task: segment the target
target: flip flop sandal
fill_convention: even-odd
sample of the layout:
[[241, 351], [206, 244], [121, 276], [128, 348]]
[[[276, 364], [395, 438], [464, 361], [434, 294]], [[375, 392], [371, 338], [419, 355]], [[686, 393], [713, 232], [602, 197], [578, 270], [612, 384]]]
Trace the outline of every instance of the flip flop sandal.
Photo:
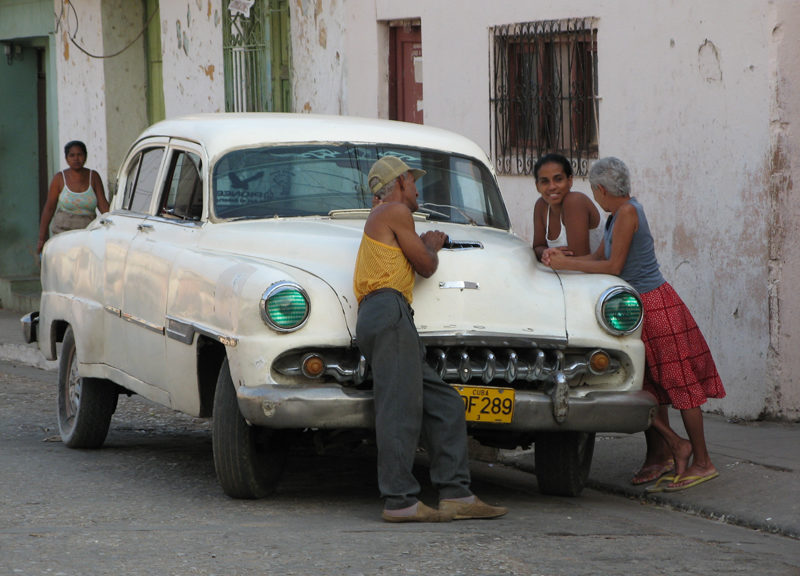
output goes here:
[[655, 464], [644, 467], [631, 479], [631, 484], [636, 486], [637, 485], [647, 484], [655, 481], [674, 470], [674, 460], [670, 459], [664, 464]]
[[658, 481], [654, 485], [646, 487], [645, 490], [646, 493], [656, 493], [665, 491], [666, 487], [671, 483], [676, 482], [676, 476], [672, 475], [665, 475], [658, 479]]
[[677, 485], [668, 484], [663, 490], [665, 492], [675, 492], [684, 490], [698, 485], [713, 479], [719, 476], [719, 472], [715, 472], [704, 476], [691, 475], [687, 476], [682, 476], [676, 481], [681, 482], [689, 481], [685, 484]]

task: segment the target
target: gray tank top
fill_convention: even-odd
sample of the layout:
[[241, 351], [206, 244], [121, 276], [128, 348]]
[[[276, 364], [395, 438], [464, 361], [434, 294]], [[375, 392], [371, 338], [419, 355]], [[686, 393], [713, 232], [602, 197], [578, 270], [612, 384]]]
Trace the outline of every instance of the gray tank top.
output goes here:
[[[654, 243], [643, 208], [635, 198], [631, 197], [629, 201], [636, 209], [638, 217], [638, 228], [633, 236], [628, 256], [620, 276], [624, 280], [630, 284], [640, 293], [644, 293], [659, 287], [665, 280], [660, 271], [654, 248]], [[604, 236], [604, 251], [607, 256], [611, 255], [612, 233], [616, 218], [616, 212], [607, 224]]]

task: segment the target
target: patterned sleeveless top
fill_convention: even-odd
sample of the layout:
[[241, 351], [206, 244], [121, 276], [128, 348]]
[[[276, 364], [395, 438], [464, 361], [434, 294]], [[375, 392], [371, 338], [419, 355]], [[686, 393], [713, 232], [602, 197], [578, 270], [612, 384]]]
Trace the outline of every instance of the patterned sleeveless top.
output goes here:
[[367, 233], [363, 234], [356, 261], [353, 285], [355, 294], [359, 303], [368, 294], [380, 288], [393, 288], [403, 294], [409, 304], [412, 302], [415, 279], [415, 273], [410, 263], [399, 247], [393, 247], [370, 238]]
[[89, 215], [95, 216], [97, 205], [97, 197], [91, 185], [93, 171], [90, 170], [89, 186], [87, 190], [82, 192], [72, 192], [67, 186], [65, 173], [62, 170], [62, 177], [64, 181], [64, 187], [60, 193], [57, 206], [57, 210], [73, 214], [86, 216]]

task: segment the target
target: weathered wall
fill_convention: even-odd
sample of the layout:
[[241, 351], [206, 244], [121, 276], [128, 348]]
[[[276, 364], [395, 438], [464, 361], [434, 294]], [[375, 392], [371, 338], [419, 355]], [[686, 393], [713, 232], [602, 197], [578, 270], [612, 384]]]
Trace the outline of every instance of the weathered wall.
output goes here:
[[769, 304], [770, 316], [770, 376], [768, 380], [767, 412], [795, 419], [800, 417], [800, 358], [794, 338], [800, 338], [800, 299], [796, 288], [800, 282], [800, 204], [794, 191], [794, 181], [800, 182], [800, 164], [796, 160], [800, 151], [800, 131], [797, 127], [800, 110], [797, 94], [800, 89], [800, 39], [795, 32], [800, 21], [800, 5], [796, 2], [779, 2], [776, 6], [776, 16], [768, 32], [770, 41], [770, 58], [773, 62], [769, 88], [773, 94], [770, 121], [771, 154], [765, 159], [769, 176], [766, 192], [758, 201], [768, 202], [773, 213], [767, 224], [770, 230], [768, 287], [770, 292]]
[[[144, 7], [142, 3], [123, 0], [106, 0], [102, 3], [103, 11], [103, 43], [104, 53], [107, 57], [103, 59], [103, 73], [105, 80], [106, 114], [106, 125], [111, 126], [106, 153], [108, 165], [108, 175], [106, 186], [108, 196], [116, 192], [117, 173], [128, 148], [137, 136], [147, 125], [147, 107], [145, 98], [147, 79], [147, 68], [145, 60], [144, 34], [138, 35], [145, 23]], [[158, 26], [158, 20], [154, 20], [151, 25]]]
[[[338, 114], [346, 114], [345, 76], [343, 56], [345, 51], [345, 31], [347, 24], [347, 13], [351, 7], [345, 7], [345, 0], [295, 0], [290, 6], [293, 78], [292, 91], [295, 100], [294, 107], [295, 112]], [[370, 24], [375, 29], [374, 17]]]
[[[54, 12], [56, 16], [56, 53], [58, 116], [58, 127], [59, 141], [57, 145], [60, 164], [57, 168], [66, 167], [62, 146], [69, 140], [82, 140], [86, 144], [88, 151], [87, 167], [99, 172], [104, 181], [108, 182], [108, 165], [105, 153], [108, 146], [106, 116], [105, 80], [103, 72], [104, 64], [103, 59], [96, 57], [104, 54], [101, 8], [101, 0], [84, 0], [73, 4], [74, 11], [60, 0], [54, 0]], [[70, 39], [71, 35], [85, 52], [80, 50]]]
[[[791, 360], [789, 341], [800, 321], [800, 299], [786, 289], [800, 276], [800, 268], [788, 257], [798, 241], [796, 227], [799, 204], [789, 193], [793, 174], [790, 151], [798, 145], [790, 127], [800, 111], [790, 88], [798, 82], [797, 41], [788, 32], [799, 25], [797, 1], [727, 0], [647, 2], [645, 10], [641, 1], [541, 0], [536, 2], [440, 0], [434, 3], [421, 0], [361, 0], [345, 4], [297, 0], [293, 5], [293, 41], [309, 46], [307, 62], [295, 52], [296, 100], [309, 110], [381, 117], [386, 81], [386, 21], [421, 18], [424, 67], [425, 123], [459, 131], [489, 150], [489, 28], [495, 24], [590, 16], [599, 18], [600, 154], [621, 156], [631, 167], [635, 192], [648, 211], [663, 272], [687, 302], [708, 340], [729, 393], [727, 399], [710, 401], [706, 408], [749, 419], [764, 415], [794, 418], [800, 417], [800, 360]], [[529, 240], [532, 236], [531, 216], [535, 193], [531, 177], [505, 177], [500, 179], [516, 232]], [[321, 21], [328, 29], [327, 50], [315, 50]], [[340, 30], [332, 21], [340, 21], [345, 39], [337, 41], [333, 58], [330, 29]], [[589, 192], [586, 181], [576, 181], [576, 189]], [[336, 90], [313, 90], [309, 87], [334, 85]], [[346, 81], [341, 89], [336, 83], [343, 70]]]
[[[105, 122], [112, 127], [106, 150], [108, 173], [106, 181], [107, 195], [115, 193], [119, 167], [128, 148], [142, 130], [148, 125], [147, 108], [145, 99], [147, 76], [145, 56], [144, 34], [139, 34], [145, 24], [144, 4], [127, 0], [104, 0], [102, 4], [103, 40], [105, 58], [103, 71], [105, 82], [106, 113]], [[158, 20], [154, 19], [150, 25], [159, 25]]]
[[225, 111], [223, 50], [221, 0], [190, 0], [165, 2], [161, 0], [160, 11], [165, 107], [167, 117], [191, 113]]

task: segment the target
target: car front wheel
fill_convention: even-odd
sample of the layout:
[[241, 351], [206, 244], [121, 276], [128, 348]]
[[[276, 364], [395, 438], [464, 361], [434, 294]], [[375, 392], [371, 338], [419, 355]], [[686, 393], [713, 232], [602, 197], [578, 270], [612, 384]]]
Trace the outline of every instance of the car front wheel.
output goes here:
[[224, 491], [230, 497], [244, 499], [255, 499], [270, 495], [276, 488], [286, 464], [287, 450], [284, 434], [279, 431], [250, 426], [240, 412], [227, 358], [221, 368], [216, 387], [213, 410], [212, 443], [215, 468], [218, 480]]
[[543, 494], [561, 496], [578, 496], [581, 492], [588, 477], [594, 450], [595, 438], [595, 433], [573, 432], [549, 432], [537, 434], [534, 453], [535, 459], [535, 471], [540, 492]]
[[103, 443], [108, 433], [112, 416], [116, 409], [118, 397], [118, 387], [108, 380], [92, 378], [84, 378], [79, 375], [77, 353], [73, 329], [68, 327], [64, 336], [59, 364], [58, 379], [58, 422], [62, 443], [71, 448], [99, 448]]

